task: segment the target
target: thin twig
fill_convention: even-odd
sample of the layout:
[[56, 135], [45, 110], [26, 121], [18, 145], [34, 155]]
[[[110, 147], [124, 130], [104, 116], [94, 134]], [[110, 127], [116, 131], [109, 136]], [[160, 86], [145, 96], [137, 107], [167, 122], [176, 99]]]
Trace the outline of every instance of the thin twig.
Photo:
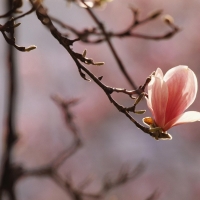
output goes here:
[[65, 160], [72, 156], [82, 145], [82, 141], [80, 137], [80, 134], [76, 125], [74, 122], [74, 119], [73, 114], [70, 110], [70, 106], [75, 105], [73, 104], [77, 103], [77, 99], [73, 99], [68, 101], [63, 100], [62, 98], [56, 95], [55, 97], [55, 95], [51, 97], [54, 101], [59, 107], [63, 113], [64, 119], [65, 119], [65, 123], [71, 131], [71, 132], [73, 135], [73, 141], [71, 145], [57, 156], [55, 160], [52, 163], [53, 167], [55, 168], [59, 168], [59, 166], [61, 166]]
[[[20, 23], [16, 24], [15, 23], [14, 18], [9, 18], [11, 19], [4, 24], [5, 25], [0, 25], [0, 31], [3, 35], [5, 40], [6, 40], [6, 42], [14, 47], [18, 50], [24, 52], [28, 52], [36, 48], [35, 44], [28, 47], [27, 48], [22, 46], [18, 46], [15, 41], [15, 28], [20, 25]], [[6, 33], [6, 32], [9, 33], [9, 38]]]
[[14, 21], [27, 15], [31, 14], [35, 9], [33, 6], [30, 10], [12, 19], [14, 20]]
[[126, 78], [129, 83], [133, 89], [137, 89], [137, 87], [129, 75], [125, 68], [125, 67], [117, 53], [110, 39], [109, 35], [106, 30], [102, 22], [99, 21], [99, 20], [94, 13], [84, 1], [85, 0], [81, 0], [82, 2], [86, 7], [86, 9], [92, 18], [98, 26], [101, 31], [102, 31], [102, 33], [105, 37], [105, 39], [115, 59], [118, 64], [119, 67], [121, 71]]
[[23, 0], [16, 0], [12, 1], [14, 0], [10, 1], [12, 0], [7, 0], [7, 2], [12, 2], [11, 6], [9, 6], [9, 8], [8, 12], [2, 15], [0, 15], [0, 18], [11, 17], [13, 13], [17, 11], [17, 9], [19, 9], [23, 4]]
[[[159, 10], [155, 11], [145, 18], [141, 20], [138, 19], [139, 11], [131, 6], [131, 10], [133, 14], [133, 21], [124, 31], [116, 32], [111, 31], [107, 32], [107, 37], [108, 39], [114, 37], [121, 38], [128, 37], [132, 37], [144, 39], [149, 40], [161, 40], [168, 39], [175, 35], [176, 33], [180, 31], [180, 28], [174, 24], [173, 23], [169, 23], [164, 20], [164, 21], [172, 30], [160, 35], [148, 35], [140, 33], [137, 33], [133, 32], [134, 29], [142, 25], [144, 25], [151, 21], [156, 19], [161, 15], [162, 11], [163, 10]], [[53, 21], [61, 26], [61, 27], [66, 29], [70, 31], [76, 35], [82, 42], [93, 44], [101, 43], [102, 42], [107, 41], [104, 32], [100, 31], [102, 28], [99, 26], [98, 30], [96, 27], [88, 29], [84, 29], [84, 31], [79, 31], [63, 22], [60, 20], [54, 17], [50, 17]], [[101, 25], [101, 22], [97, 19], [96, 15], [95, 21], [96, 23]], [[98, 38], [96, 39], [90, 39], [90, 36], [95, 36]], [[88, 8], [92, 11], [89, 7]]]

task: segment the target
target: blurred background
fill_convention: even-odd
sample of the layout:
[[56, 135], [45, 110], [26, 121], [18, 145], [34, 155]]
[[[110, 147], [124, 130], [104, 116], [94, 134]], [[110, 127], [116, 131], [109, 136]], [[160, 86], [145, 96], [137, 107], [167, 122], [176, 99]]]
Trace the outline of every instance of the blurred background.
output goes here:
[[[21, 46], [37, 45], [37, 49], [28, 53], [16, 51], [17, 72], [18, 77], [17, 100], [17, 131], [19, 135], [19, 139], [15, 146], [13, 153], [14, 162], [22, 164], [27, 169], [37, 168], [47, 164], [69, 145], [72, 140], [70, 130], [66, 126], [61, 111], [51, 99], [50, 96], [56, 94], [66, 99], [79, 98], [78, 104], [72, 107], [75, 118], [75, 122], [79, 129], [84, 143], [83, 147], [62, 165], [59, 171], [64, 177], [70, 176], [75, 186], [89, 176], [93, 176], [93, 181], [85, 191], [98, 191], [104, 177], [108, 174], [115, 177], [123, 165], [128, 165], [133, 169], [139, 162], [144, 162], [146, 167], [144, 172], [137, 179], [130, 182], [109, 192], [105, 199], [143, 200], [155, 191], [159, 192], [161, 200], [200, 200], [200, 122], [174, 127], [169, 132], [174, 139], [170, 141], [157, 141], [141, 131], [112, 105], [102, 90], [93, 82], [87, 82], [81, 78], [75, 64], [64, 48], [58, 43], [36, 17], [35, 13], [32, 14], [18, 20], [21, 24], [17, 29], [16, 42]], [[163, 8], [163, 15], [170, 14], [181, 29], [181, 31], [170, 39], [158, 41], [139, 39], [131, 37], [122, 39], [116, 38], [111, 39], [129, 74], [138, 86], [144, 83], [148, 75], [159, 67], [165, 72], [176, 65], [188, 65], [195, 73], [198, 79], [200, 75], [200, 22], [200, 0], [148, 0], [114, 0], [103, 9], [98, 7], [94, 11], [107, 29], [116, 32], [126, 29], [132, 22], [132, 14], [129, 8], [130, 4], [140, 10], [140, 20], [153, 11]], [[105, 66], [87, 66], [95, 75], [104, 77], [103, 82], [108, 86], [132, 89], [121, 73], [106, 43], [95, 45], [76, 42], [73, 47], [74, 51], [81, 53], [87, 48], [87, 57], [92, 58], [96, 61], [105, 61]], [[62, 200], [66, 199], [66, 194], [48, 178], [33, 177], [21, 179], [16, 186], [17, 197], [21, 200]], [[45, 0], [44, 4], [48, 9], [48, 13], [81, 30], [95, 26], [94, 22], [85, 10], [74, 4], [69, 5], [63, 0]], [[1, 93], [0, 104], [1, 140], [2, 142], [6, 110], [7, 80], [7, 48], [7, 44], [1, 35], [0, 40], [1, 47], [0, 52], [0, 87]], [[162, 16], [156, 20], [138, 28], [136, 32], [151, 35], [161, 35], [170, 30], [163, 22]], [[144, 99], [137, 108], [148, 110], [142, 116], [134, 115], [137, 120], [142, 123], [142, 118], [151, 115], [147, 107]], [[115, 95], [116, 99], [125, 106], [129, 106], [133, 103], [127, 95]], [[189, 109], [200, 111], [200, 93], [198, 93], [196, 100]], [[23, 11], [30, 10], [29, 1], [24, 1]], [[0, 6], [1, 15], [5, 12], [5, 6], [2, 0]], [[70, 33], [65, 30], [57, 26], [64, 33]], [[1, 141], [1, 152], [2, 156], [3, 146]], [[70, 34], [71, 40], [76, 37]], [[0, 24], [6, 22], [1, 19]]]

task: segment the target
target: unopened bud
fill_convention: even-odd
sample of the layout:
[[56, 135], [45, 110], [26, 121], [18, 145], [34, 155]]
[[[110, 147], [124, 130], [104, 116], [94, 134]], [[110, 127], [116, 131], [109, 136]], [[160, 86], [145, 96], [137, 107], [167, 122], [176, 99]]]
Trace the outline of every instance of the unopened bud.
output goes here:
[[100, 66], [105, 64], [105, 62], [95, 62], [94, 65]]
[[139, 111], [134, 111], [135, 114], [143, 114], [147, 111], [145, 110], [137, 110]]
[[33, 45], [32, 45], [25, 49], [26, 52], [28, 52], [37, 48], [37, 46]]
[[84, 57], [86, 56], [87, 50], [85, 49], [82, 54], [83, 58]]
[[13, 28], [14, 26], [14, 28], [18, 27], [21, 23], [16, 23], [18, 24], [14, 24]]

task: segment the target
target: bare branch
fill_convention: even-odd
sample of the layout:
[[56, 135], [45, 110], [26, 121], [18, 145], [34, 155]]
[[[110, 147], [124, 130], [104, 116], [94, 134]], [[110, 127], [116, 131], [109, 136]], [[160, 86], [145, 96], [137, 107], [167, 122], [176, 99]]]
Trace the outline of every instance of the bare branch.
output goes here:
[[[129, 37], [133, 37], [150, 40], [161, 40], [168, 39], [175, 35], [176, 33], [180, 31], [180, 28], [174, 24], [173, 20], [169, 20], [169, 16], [165, 17], [164, 21], [172, 30], [160, 35], [148, 35], [140, 33], [137, 33], [133, 32], [136, 28], [142, 25], [144, 25], [156, 19], [162, 14], [162, 10], [158, 10], [153, 12], [145, 18], [141, 20], [139, 20], [139, 10], [132, 7], [130, 7], [131, 10], [133, 14], [133, 22], [123, 31], [118, 32], [106, 31], [107, 37], [110, 38], [115, 37], [120, 38]], [[51, 17], [54, 22], [58, 23], [61, 27], [66, 29], [72, 32], [83, 42], [94, 44], [100, 43], [106, 41], [107, 41], [105, 34], [102, 30], [102, 24], [105, 31], [105, 28], [103, 24], [99, 21], [90, 8], [87, 6], [86, 8], [90, 9], [90, 14], [94, 15], [92, 17], [98, 25], [98, 30], [96, 27], [88, 29], [86, 29], [83, 31], [79, 31], [57, 19], [55, 17]], [[90, 36], [95, 36], [98, 38], [96, 39], [90, 40]]]
[[[8, 46], [8, 58], [7, 62], [8, 66], [7, 65], [8, 75], [8, 98], [7, 113], [6, 120], [7, 120], [6, 124], [5, 141], [5, 145], [4, 149], [5, 149], [3, 156], [1, 167], [2, 167], [2, 175], [0, 181], [0, 199], [4, 198], [2, 197], [4, 191], [8, 196], [9, 196], [10, 200], [14, 200], [16, 199], [14, 191], [14, 186], [16, 179], [15, 175], [19, 173], [14, 174], [15, 170], [13, 168], [12, 164], [11, 157], [13, 146], [17, 139], [17, 136], [15, 128], [15, 114], [16, 100], [17, 80], [14, 50], [12, 46]], [[11, 0], [7, 2], [8, 8], [12, 10], [12, 6], [16, 7], [16, 4]], [[14, 27], [13, 30], [9, 32], [11, 37], [13, 36], [14, 32]], [[8, 13], [9, 17], [11, 13]]]
[[[4, 26], [0, 25], [0, 30], [4, 37], [4, 38], [8, 44], [9, 44], [14, 47], [18, 50], [24, 52], [28, 52], [36, 48], [36, 46], [34, 45], [32, 45], [26, 48], [27, 47], [18, 46], [15, 41], [15, 37], [14, 34], [15, 30], [14, 29], [20, 25], [20, 23], [16, 24], [15, 23], [14, 18], [12, 18], [7, 22], [6, 22]], [[9, 38], [6, 34], [6, 32], [9, 33]]]
[[[0, 18], [12, 17], [10, 16], [14, 13], [21, 12], [17, 10], [21, 7], [22, 7], [23, 3], [23, 0], [13, 0], [12, 3], [11, 7], [9, 7], [9, 11], [2, 15], [0, 15]], [[9, 3], [9, 0], [8, 1]]]
[[76, 64], [81, 75], [86, 80], [85, 73], [100, 87], [101, 87], [106, 94], [111, 103], [121, 112], [125, 114], [136, 126], [144, 132], [154, 137], [149, 128], [145, 127], [139, 123], [131, 116], [127, 110], [127, 108], [119, 104], [112, 98], [111, 93], [114, 91], [110, 88], [112, 87], [108, 87], [100, 81], [98, 77], [97, 77], [91, 72], [81, 64], [76, 56], [77, 55], [70, 47], [74, 42], [76, 40], [70, 40], [65, 37], [62, 36], [60, 32], [56, 29], [51, 21], [51, 20], [47, 14], [46, 10], [42, 5], [42, 4], [37, 2], [35, 3], [31, 0], [32, 5], [36, 8], [36, 13], [38, 17], [39, 20], [49, 29], [51, 33], [59, 42], [68, 52], [69, 53]]
[[128, 182], [131, 181], [135, 180], [138, 176], [140, 176], [143, 171], [144, 171], [145, 167], [143, 163], [140, 163], [134, 170], [130, 171], [127, 168], [127, 166], [121, 169], [121, 170], [116, 178], [116, 179], [113, 180], [107, 175], [104, 180], [102, 188], [99, 192], [93, 194], [91, 193], [87, 193], [80, 191], [78, 191], [82, 196], [94, 199], [100, 199], [104, 197], [107, 192]]
[[107, 43], [117, 63], [122, 73], [125, 77], [126, 79], [132, 87], [134, 89], [136, 89], [137, 88], [135, 84], [127, 72], [124, 65], [121, 60], [116, 51], [110, 39], [109, 35], [106, 30], [103, 23], [99, 21], [99, 20], [94, 13], [90, 8], [84, 1], [85, 0], [81, 0], [81, 1], [86, 7], [86, 9], [92, 18], [98, 26], [104, 36]]

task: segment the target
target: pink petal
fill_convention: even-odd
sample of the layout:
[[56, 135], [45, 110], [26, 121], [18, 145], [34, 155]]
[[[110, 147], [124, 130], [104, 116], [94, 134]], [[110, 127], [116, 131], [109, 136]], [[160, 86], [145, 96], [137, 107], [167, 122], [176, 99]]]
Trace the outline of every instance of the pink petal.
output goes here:
[[158, 67], [155, 73], [155, 77], [157, 77], [161, 79], [163, 79], [163, 73], [161, 69], [159, 68]]
[[[163, 79], [163, 73], [161, 69], [159, 68], [157, 68], [156, 72], [155, 70], [155, 75], [154, 76], [159, 78], [162, 79]], [[151, 101], [151, 97], [150, 97], [145, 100], [147, 100], [147, 104], [153, 115], [154, 115], [154, 113], [152, 107]], [[150, 89], [148, 91], [152, 90], [149, 88], [152, 86], [147, 87]], [[152, 94], [148, 94], [149, 96]]]
[[195, 121], [200, 121], [200, 112], [194, 111], [189, 111], [187, 112], [186, 112], [178, 116], [167, 123], [164, 128], [165, 131], [174, 126], [186, 123], [197, 122]]
[[186, 66], [178, 66], [171, 69], [165, 74], [164, 79], [165, 80], [168, 87], [168, 93], [169, 97], [166, 110], [165, 118], [165, 122], [166, 124], [173, 119], [178, 116], [186, 110], [193, 102], [196, 97], [197, 89], [197, 80], [195, 75], [193, 71], [191, 70]]
[[152, 79], [150, 83], [148, 85], [148, 98], [149, 100], [147, 101], [148, 105], [150, 108], [154, 117], [154, 119], [156, 123], [159, 127], [163, 127], [165, 122], [165, 114], [168, 98], [168, 91], [167, 84], [161, 79], [157, 77], [152, 77]]

